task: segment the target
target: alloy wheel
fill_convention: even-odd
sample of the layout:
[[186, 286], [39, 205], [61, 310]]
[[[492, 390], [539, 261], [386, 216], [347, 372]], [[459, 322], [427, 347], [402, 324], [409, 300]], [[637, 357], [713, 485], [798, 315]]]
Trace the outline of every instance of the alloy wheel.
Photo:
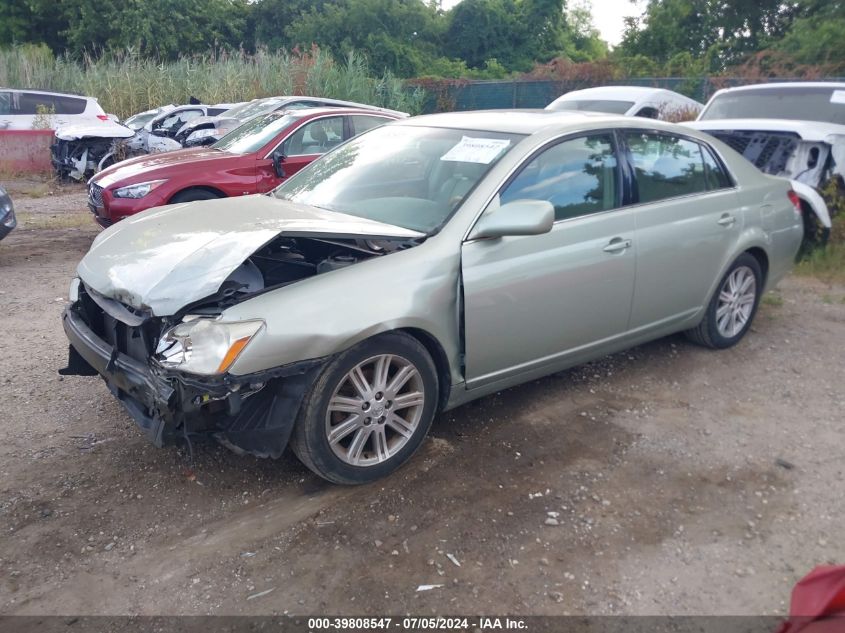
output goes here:
[[366, 467], [384, 462], [398, 453], [413, 436], [421, 420], [425, 401], [425, 387], [419, 371], [410, 361], [398, 355], [382, 354], [367, 359], [353, 367], [340, 381], [333, 393], [326, 410], [325, 429], [328, 442], [335, 455], [347, 464]]

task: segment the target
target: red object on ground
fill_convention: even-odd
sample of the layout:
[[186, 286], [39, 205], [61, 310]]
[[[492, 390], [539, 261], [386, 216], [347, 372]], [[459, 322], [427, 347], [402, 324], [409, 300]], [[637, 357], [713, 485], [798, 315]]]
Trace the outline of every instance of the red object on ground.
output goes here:
[[8, 175], [46, 173], [50, 173], [52, 169], [50, 157], [50, 146], [53, 142], [54, 130], [0, 130], [0, 172]]
[[845, 565], [839, 566], [819, 566], [798, 582], [793, 589], [790, 607], [790, 618], [781, 628], [779, 633], [842, 633], [845, 629]]

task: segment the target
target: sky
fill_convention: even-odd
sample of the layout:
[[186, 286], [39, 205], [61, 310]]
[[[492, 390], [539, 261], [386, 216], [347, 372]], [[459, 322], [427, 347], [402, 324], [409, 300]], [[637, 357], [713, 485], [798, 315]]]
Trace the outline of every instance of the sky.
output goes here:
[[645, 3], [641, 0], [634, 3], [629, 0], [593, 0], [592, 5], [593, 22], [603, 38], [611, 45], [615, 45], [620, 42], [624, 28], [624, 16], [638, 16], [642, 13]]
[[[591, 4], [594, 24], [603, 38], [611, 45], [617, 45], [621, 39], [624, 28], [624, 17], [634, 15], [640, 15], [645, 4], [645, 0], [637, 0], [633, 2], [629, 0], [592, 0]], [[449, 9], [461, 0], [442, 0], [442, 8]], [[570, 3], [575, 3], [571, 0]]]

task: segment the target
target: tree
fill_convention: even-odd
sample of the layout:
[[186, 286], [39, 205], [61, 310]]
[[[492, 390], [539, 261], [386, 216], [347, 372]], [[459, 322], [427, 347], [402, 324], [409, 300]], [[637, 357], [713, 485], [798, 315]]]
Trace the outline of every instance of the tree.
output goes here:
[[372, 68], [378, 72], [389, 70], [406, 77], [424, 73], [428, 62], [438, 56], [441, 44], [440, 14], [434, 6], [425, 4], [420, 0], [334, 0], [323, 5], [320, 9], [314, 8], [300, 14], [284, 31], [290, 44], [305, 46], [314, 43], [342, 58], [352, 49], [366, 55]]
[[142, 55], [173, 59], [179, 55], [206, 52], [214, 47], [237, 47], [244, 42], [249, 6], [247, 0], [75, 0], [64, 3], [68, 22], [67, 43], [71, 53], [78, 54], [111, 50], [131, 49]]
[[702, 57], [710, 51], [710, 58], [716, 67], [709, 70], [717, 70], [738, 61], [751, 52], [757, 51], [771, 41], [782, 37], [800, 11], [801, 4], [795, 1], [771, 0], [650, 0], [640, 19], [629, 20], [622, 42], [618, 48], [621, 55], [645, 55], [663, 64], [680, 53], [688, 53], [694, 57]]

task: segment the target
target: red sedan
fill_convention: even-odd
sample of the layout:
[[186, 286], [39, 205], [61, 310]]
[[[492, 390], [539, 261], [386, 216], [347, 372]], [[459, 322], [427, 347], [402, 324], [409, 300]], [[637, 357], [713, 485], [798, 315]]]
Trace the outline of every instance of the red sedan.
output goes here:
[[89, 182], [89, 207], [100, 225], [106, 227], [128, 216], [156, 206], [199, 200], [264, 193], [274, 188], [291, 175], [329, 150], [354, 136], [399, 117], [382, 111], [339, 108], [317, 108], [275, 112], [252, 119], [223, 137], [212, 146], [150, 155], [120, 162], [95, 175]]

